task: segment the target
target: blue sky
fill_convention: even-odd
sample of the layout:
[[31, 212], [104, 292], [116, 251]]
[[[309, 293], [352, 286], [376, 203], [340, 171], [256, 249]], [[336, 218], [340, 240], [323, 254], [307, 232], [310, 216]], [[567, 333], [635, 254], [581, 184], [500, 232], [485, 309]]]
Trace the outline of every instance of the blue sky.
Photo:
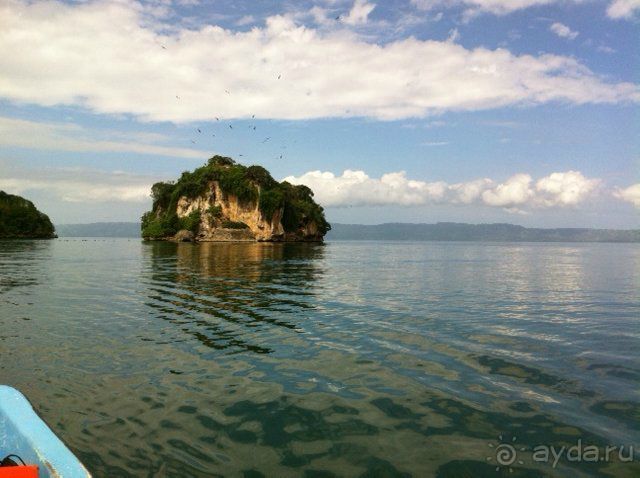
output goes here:
[[532, 226], [639, 227], [640, 191], [640, 77], [640, 0], [321, 0], [304, 2], [192, 0], [46, 2], [9, 0], [0, 5], [4, 27], [0, 34], [0, 189], [29, 197], [57, 223], [136, 220], [150, 207], [149, 188], [154, 181], [175, 179], [181, 172], [201, 165], [213, 154], [226, 154], [245, 164], [262, 164], [277, 178], [311, 186], [331, 221], [356, 223], [460, 221], [471, 222], [509, 222]]

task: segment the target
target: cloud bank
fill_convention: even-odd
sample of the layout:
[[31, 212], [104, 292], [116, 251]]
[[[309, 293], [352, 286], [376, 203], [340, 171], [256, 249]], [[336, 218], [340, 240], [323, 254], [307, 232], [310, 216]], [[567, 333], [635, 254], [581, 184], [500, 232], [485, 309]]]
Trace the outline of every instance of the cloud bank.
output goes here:
[[[74, 123], [44, 123], [5, 117], [0, 117], [0, 146], [25, 148], [41, 150], [51, 150], [75, 152], [129, 152], [133, 153], [199, 159], [206, 157], [208, 153], [200, 151], [184, 148], [169, 147], [146, 142], [95, 138], [95, 134]], [[141, 138], [153, 139], [159, 142], [167, 139], [157, 135], [141, 135]], [[108, 132], [102, 132], [102, 136], [109, 136]], [[135, 133], [129, 136], [135, 137]]]
[[[504, 49], [467, 49], [452, 41], [438, 41], [407, 38], [382, 45], [360, 38], [344, 27], [324, 32], [297, 25], [292, 17], [274, 16], [267, 19], [265, 26], [242, 33], [213, 26], [187, 30], [164, 22], [161, 16], [138, 3], [101, 0], [78, 3], [47, 1], [6, 0], [0, 4], [3, 27], [0, 31], [0, 97], [13, 101], [48, 106], [63, 104], [81, 106], [98, 113], [133, 115], [143, 120], [182, 122], [212, 119], [216, 117], [245, 118], [255, 114], [257, 118], [301, 119], [335, 117], [367, 117], [385, 120], [426, 116], [447, 111], [478, 110], [513, 105], [529, 105], [558, 102], [574, 104], [640, 102], [640, 88], [633, 83], [616, 82], [597, 75], [574, 58], [556, 55], [515, 55]], [[366, 21], [373, 4], [359, 0], [345, 19], [353, 23]], [[510, 4], [527, 4], [534, 0], [503, 2], [483, 0], [475, 3], [500, 11]]]
[[[503, 181], [481, 178], [464, 182], [450, 183], [443, 181], [431, 182], [411, 179], [402, 171], [387, 173], [378, 178], [371, 177], [361, 170], [345, 170], [340, 176], [329, 172], [311, 171], [299, 176], [290, 176], [283, 179], [293, 184], [305, 184], [314, 191], [316, 200], [325, 207], [453, 205], [464, 207], [482, 206], [500, 208], [512, 213], [524, 213], [539, 209], [579, 207], [591, 199], [602, 198], [607, 191], [600, 179], [587, 177], [577, 171], [555, 172], [535, 180], [531, 175], [523, 173], [515, 174]], [[115, 171], [105, 171], [83, 168], [46, 168], [35, 170], [23, 169], [12, 162], [0, 161], [0, 189], [10, 193], [29, 196], [34, 193], [40, 193], [65, 203], [120, 203], [141, 204], [149, 202], [151, 185], [166, 178]], [[616, 188], [606, 193], [622, 201], [628, 202], [640, 209], [640, 183], [624, 188]]]
[[409, 179], [403, 171], [384, 174], [379, 178], [371, 178], [363, 171], [346, 170], [342, 175], [337, 176], [330, 172], [312, 171], [298, 177], [290, 176], [284, 179], [293, 184], [305, 184], [315, 192], [315, 197], [322, 205], [338, 207], [351, 206], [384, 206], [389, 205], [412, 206], [432, 204], [477, 204], [503, 208], [511, 212], [520, 212], [526, 209], [577, 206], [596, 193], [601, 182], [599, 179], [588, 178], [578, 171], [556, 172], [535, 181], [529, 174], [516, 174], [501, 183], [488, 178], [482, 178], [467, 182], [451, 184], [442, 181], [430, 182]]
[[63, 202], [78, 203], [100, 203], [104, 202], [139, 203], [150, 201], [150, 190], [155, 178], [125, 173], [116, 171], [110, 172], [76, 168], [49, 168], [36, 171], [24, 170], [11, 167], [7, 167], [0, 163], [0, 189], [8, 193], [28, 196], [31, 192], [38, 192], [47, 194]]

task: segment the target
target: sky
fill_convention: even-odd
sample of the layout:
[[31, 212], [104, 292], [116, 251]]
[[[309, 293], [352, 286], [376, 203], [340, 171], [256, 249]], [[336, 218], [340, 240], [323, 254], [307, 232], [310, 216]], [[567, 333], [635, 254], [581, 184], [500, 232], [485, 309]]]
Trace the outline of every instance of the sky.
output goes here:
[[173, 180], [219, 153], [243, 163], [264, 165], [277, 179], [310, 186], [332, 222], [371, 224], [390, 222], [507, 222], [538, 227], [640, 228], [640, 0], [143, 0], [93, 0], [83, 1], [1, 0], [0, 15], [0, 190], [29, 198], [57, 224], [137, 220], [151, 206], [150, 187], [154, 182]]

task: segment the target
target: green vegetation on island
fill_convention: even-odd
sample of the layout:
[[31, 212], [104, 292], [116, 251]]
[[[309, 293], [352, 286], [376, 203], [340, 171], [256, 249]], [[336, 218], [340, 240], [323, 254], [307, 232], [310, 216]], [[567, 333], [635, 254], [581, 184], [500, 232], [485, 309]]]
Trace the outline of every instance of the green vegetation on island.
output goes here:
[[[242, 206], [247, 208], [256, 207], [265, 221], [270, 224], [277, 212], [282, 212], [278, 216], [285, 234], [295, 235], [313, 223], [316, 236], [323, 237], [331, 228], [325, 218], [323, 208], [313, 200], [313, 192], [305, 185], [293, 185], [287, 182], [277, 182], [266, 169], [260, 166], [244, 166], [227, 157], [216, 155], [208, 160], [207, 164], [191, 172], [185, 171], [176, 182], [160, 182], [153, 185], [151, 193], [153, 200], [152, 211], [143, 214], [141, 228], [143, 238], [158, 239], [171, 237], [181, 230], [187, 230], [196, 234], [204, 221], [215, 222], [218, 227], [229, 229], [248, 229], [249, 225], [224, 216], [221, 204], [226, 202], [232, 197]], [[192, 201], [211, 192], [214, 181], [219, 187], [224, 197], [212, 200], [206, 210], [197, 210], [188, 215], [178, 216], [178, 203], [182, 197]]]
[[0, 238], [40, 238], [47, 239], [56, 237], [54, 227], [47, 215], [37, 210], [32, 202], [19, 196], [13, 195], [0, 191]]

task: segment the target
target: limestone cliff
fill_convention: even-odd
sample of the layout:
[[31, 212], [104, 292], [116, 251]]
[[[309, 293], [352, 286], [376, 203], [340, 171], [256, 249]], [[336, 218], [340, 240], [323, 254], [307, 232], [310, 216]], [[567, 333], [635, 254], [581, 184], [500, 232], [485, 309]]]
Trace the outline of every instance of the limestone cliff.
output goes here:
[[[148, 239], [166, 239], [208, 241], [320, 241], [330, 228], [324, 217], [323, 209], [313, 201], [313, 192], [305, 186], [294, 186], [285, 182], [278, 184], [264, 168], [257, 166], [245, 167], [226, 157], [214, 156], [206, 165], [191, 172], [185, 172], [176, 183], [157, 183], [152, 187], [153, 209], [142, 217], [142, 236]], [[176, 234], [181, 231], [180, 236], [176, 238]]]

